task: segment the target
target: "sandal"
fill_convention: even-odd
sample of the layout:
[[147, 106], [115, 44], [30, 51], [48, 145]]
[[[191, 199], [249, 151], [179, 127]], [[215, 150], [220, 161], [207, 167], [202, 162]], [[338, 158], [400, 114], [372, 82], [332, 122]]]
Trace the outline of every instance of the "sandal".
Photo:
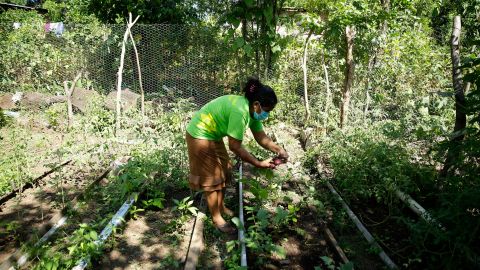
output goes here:
[[233, 234], [237, 232], [236, 228], [235, 228], [226, 222], [227, 223], [225, 223], [221, 225], [215, 225], [216, 228], [220, 231], [227, 234]]

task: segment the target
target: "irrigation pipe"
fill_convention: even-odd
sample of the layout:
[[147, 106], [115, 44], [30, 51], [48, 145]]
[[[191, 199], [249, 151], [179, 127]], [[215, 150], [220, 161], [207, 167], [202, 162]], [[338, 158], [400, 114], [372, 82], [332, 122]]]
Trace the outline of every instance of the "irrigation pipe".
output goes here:
[[[123, 221], [125, 216], [135, 201], [136, 194], [133, 194], [128, 198], [112, 218], [110, 221], [102, 231], [99, 237], [100, 238], [93, 243], [98, 247], [104, 244], [105, 240], [110, 236], [114, 228], [118, 226]], [[72, 270], [82, 270], [86, 268], [90, 260], [90, 256], [82, 258], [79, 262]]]
[[241, 266], [243, 267], [247, 267], [246, 249], [245, 240], [244, 224], [243, 205], [243, 183], [242, 185], [243, 166], [242, 161], [240, 161], [239, 172], [239, 216], [240, 224], [238, 232], [239, 241], [241, 246]]
[[[28, 251], [23, 253], [20, 249], [16, 251], [5, 260], [4, 260], [0, 266], [0, 270], [12, 270], [17, 269], [13, 266], [13, 262], [17, 257], [16, 264], [16, 268], [21, 267], [27, 263], [30, 255]], [[45, 242], [62, 226], [67, 223], [68, 217], [62, 215], [62, 211], [53, 216], [47, 224], [48, 224], [54, 223], [54, 225], [34, 244], [34, 247], [38, 247]], [[86, 188], [84, 192], [86, 192], [102, 179], [105, 178], [108, 173], [113, 170], [113, 171], [117, 170], [122, 166], [127, 164], [119, 160], [114, 160], [111, 164], [105, 171]], [[75, 210], [80, 206], [78, 203], [78, 196], [71, 202], [76, 205], [72, 208]], [[42, 231], [46, 228], [41, 228], [40, 231]], [[55, 223], [54, 220], [58, 220]]]
[[349, 207], [342, 198], [337, 192], [331, 184], [327, 180], [326, 184], [331, 192], [335, 195], [340, 202], [350, 218], [355, 224], [369, 243], [376, 249], [380, 250], [379, 255], [383, 262], [391, 269], [398, 269], [397, 265], [394, 263], [381, 247], [376, 241], [370, 233], [360, 221], [358, 218]]
[[18, 118], [20, 115], [20, 113], [19, 112], [9, 111], [3, 111], [3, 113], [7, 116], [14, 118]]
[[446, 230], [445, 227], [441, 224], [434, 218], [418, 203], [409, 195], [404, 193], [401, 191], [397, 189], [395, 189], [395, 193], [399, 199], [401, 199], [404, 203], [408, 205], [411, 210], [422, 218], [427, 222], [429, 223], [437, 226], [443, 230]]

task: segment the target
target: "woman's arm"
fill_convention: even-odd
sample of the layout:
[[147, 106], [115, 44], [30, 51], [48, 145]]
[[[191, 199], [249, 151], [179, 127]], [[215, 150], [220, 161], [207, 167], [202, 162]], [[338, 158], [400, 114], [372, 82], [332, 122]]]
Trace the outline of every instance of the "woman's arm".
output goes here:
[[288, 157], [288, 153], [281, 147], [272, 141], [272, 139], [266, 135], [266, 133], [262, 130], [263, 131], [256, 132], [252, 132], [255, 139], [259, 145], [266, 149], [278, 154], [280, 156], [279, 157], [287, 159]]
[[229, 145], [229, 149], [237, 155], [243, 160], [257, 167], [262, 168], [275, 168], [275, 164], [270, 163], [271, 159], [263, 160], [265, 161], [260, 161], [252, 155], [245, 149], [241, 146], [241, 141], [228, 136]]

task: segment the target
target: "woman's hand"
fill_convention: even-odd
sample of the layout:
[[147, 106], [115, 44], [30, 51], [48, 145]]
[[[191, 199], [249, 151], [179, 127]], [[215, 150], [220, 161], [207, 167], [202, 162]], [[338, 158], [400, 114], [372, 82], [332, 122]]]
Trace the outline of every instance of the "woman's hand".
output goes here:
[[278, 153], [278, 157], [284, 159], [286, 163], [286, 160], [287, 162], [289, 156], [287, 152], [282, 148]]
[[256, 167], [261, 168], [266, 168], [273, 169], [277, 166], [276, 165], [272, 163], [272, 159], [271, 158], [261, 161], [259, 161], [256, 165]]

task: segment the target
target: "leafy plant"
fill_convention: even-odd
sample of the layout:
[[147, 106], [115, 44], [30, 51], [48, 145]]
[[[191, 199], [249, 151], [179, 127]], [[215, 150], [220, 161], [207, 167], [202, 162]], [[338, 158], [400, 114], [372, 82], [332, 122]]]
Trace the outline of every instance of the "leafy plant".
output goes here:
[[271, 236], [267, 231], [267, 229], [271, 223], [273, 219], [267, 210], [261, 208], [259, 209], [250, 206], [246, 206], [245, 209], [246, 213], [250, 216], [247, 219], [250, 225], [248, 227], [246, 234], [245, 242], [247, 247], [254, 252], [259, 255], [255, 263], [259, 265], [263, 264], [266, 258], [265, 256], [275, 254], [280, 258], [285, 258], [286, 252], [283, 247], [275, 244], [274, 243]]
[[[338, 267], [335, 266], [335, 263], [333, 259], [327, 256], [324, 256], [320, 257], [325, 265], [326, 268], [332, 270], [353, 270], [353, 263], [351, 262], [345, 263], [347, 264], [342, 264]], [[319, 270], [323, 269], [323, 268], [319, 266], [315, 266], [314, 268], [315, 270]]]
[[291, 224], [296, 223], [298, 219], [297, 218], [298, 214], [297, 213], [300, 209], [299, 207], [291, 204], [289, 204], [286, 211], [283, 207], [278, 206], [275, 210], [275, 215], [273, 219], [274, 224], [283, 225], [287, 226]]
[[60, 128], [61, 124], [61, 120], [66, 118], [65, 117], [67, 112], [63, 104], [57, 104], [50, 106], [45, 112], [46, 117], [49, 125], [52, 129], [57, 130]]
[[138, 219], [138, 214], [145, 211], [145, 209], [139, 208], [136, 206], [134, 205], [130, 208], [129, 213], [133, 220]]
[[158, 197], [158, 198], [149, 199], [147, 200], [143, 200], [142, 203], [143, 204], [145, 208], [150, 208], [154, 207], [155, 208], [162, 209], [164, 208], [163, 201], [165, 201], [166, 200], [162, 197]]
[[188, 196], [179, 201], [180, 200], [174, 199], [172, 199], [175, 204], [175, 206], [171, 209], [174, 211], [178, 212], [180, 215], [180, 220], [183, 222], [187, 220], [190, 215], [196, 216], [198, 212], [198, 208], [194, 206], [193, 205], [193, 199], [190, 199], [190, 196]]
[[[8, 125], [9, 121], [10, 122], [8, 118], [5, 114], [1, 108], [0, 109], [0, 129]], [[0, 135], [0, 140], [3, 139]]]

